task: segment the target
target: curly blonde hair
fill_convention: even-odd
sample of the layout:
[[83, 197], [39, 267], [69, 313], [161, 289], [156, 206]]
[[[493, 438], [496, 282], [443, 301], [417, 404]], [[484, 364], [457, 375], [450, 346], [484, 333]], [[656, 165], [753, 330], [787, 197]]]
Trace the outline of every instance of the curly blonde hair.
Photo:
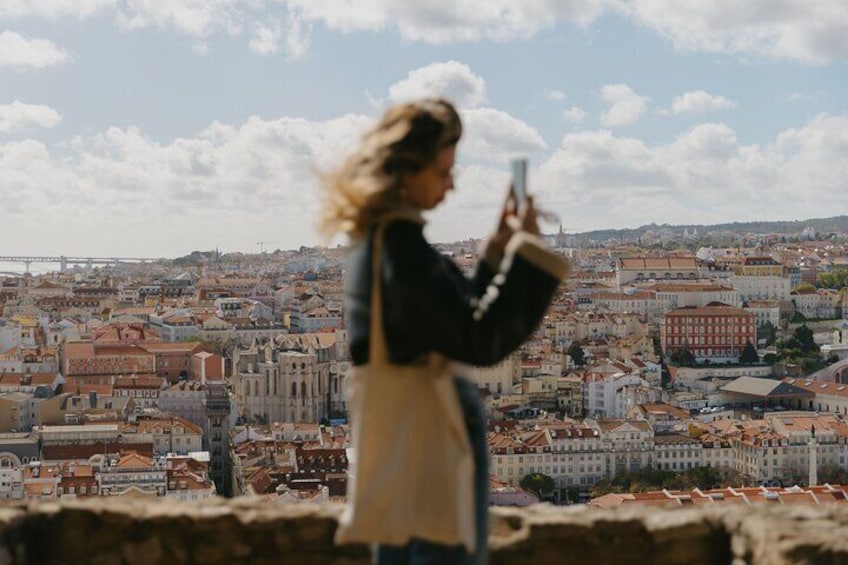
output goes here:
[[404, 174], [414, 174], [434, 162], [440, 149], [455, 145], [462, 135], [462, 123], [455, 108], [449, 101], [439, 98], [430, 98], [395, 106], [387, 110], [377, 124], [364, 135], [358, 147], [338, 169], [323, 175], [326, 192], [326, 200], [319, 222], [319, 229], [329, 238], [341, 232], [353, 238], [363, 237], [374, 224], [387, 213], [397, 209], [403, 202], [401, 187]]

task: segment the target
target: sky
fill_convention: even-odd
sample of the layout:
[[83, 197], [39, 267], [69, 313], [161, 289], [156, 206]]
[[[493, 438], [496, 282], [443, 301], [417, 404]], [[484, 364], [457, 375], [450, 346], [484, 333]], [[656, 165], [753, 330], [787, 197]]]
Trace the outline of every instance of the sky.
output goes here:
[[447, 96], [460, 108], [466, 132], [459, 146], [454, 191], [429, 218], [426, 235], [434, 242], [484, 237], [494, 225], [508, 183], [510, 158], [529, 158], [529, 187], [540, 208], [557, 214], [567, 232], [640, 226], [648, 223], [693, 224], [830, 217], [848, 211], [848, 0], [428, 0], [0, 0], [0, 255], [175, 257], [197, 250], [256, 252], [326, 244], [314, 227], [323, 192], [316, 173], [338, 165], [368, 127], [390, 105], [423, 96]]

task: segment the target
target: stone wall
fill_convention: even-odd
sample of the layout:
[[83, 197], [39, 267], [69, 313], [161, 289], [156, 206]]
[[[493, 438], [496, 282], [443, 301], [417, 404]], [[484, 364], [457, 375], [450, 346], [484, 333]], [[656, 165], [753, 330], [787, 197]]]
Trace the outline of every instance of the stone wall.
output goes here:
[[[216, 500], [194, 504], [160, 501], [96, 499], [77, 502], [10, 503], [0, 506], [0, 564], [207, 564], [368, 564], [370, 552], [363, 546], [336, 547], [332, 543], [339, 506], [274, 506], [254, 500]], [[493, 564], [556, 563], [617, 564], [622, 563], [740, 564], [837, 563], [848, 562], [848, 509], [839, 507], [747, 506], [717, 506], [668, 510], [634, 507], [606, 510], [581, 507], [553, 507], [542, 505], [523, 509], [494, 509], [490, 542]]]

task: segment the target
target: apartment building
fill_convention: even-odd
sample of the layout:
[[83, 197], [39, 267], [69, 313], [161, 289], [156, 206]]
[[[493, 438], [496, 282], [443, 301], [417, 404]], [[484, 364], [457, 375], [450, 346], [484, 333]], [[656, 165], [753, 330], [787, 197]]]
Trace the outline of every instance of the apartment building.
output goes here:
[[655, 435], [653, 439], [654, 443], [654, 455], [657, 469], [668, 470], [679, 472], [699, 467], [704, 466], [702, 443], [698, 440], [682, 434], [667, 433]]
[[635, 282], [656, 281], [674, 281], [689, 280], [694, 281], [700, 278], [700, 274], [695, 257], [632, 257], [628, 258], [619, 258], [616, 263], [616, 282], [619, 288], [624, 285]]
[[685, 348], [692, 352], [698, 360], [727, 361], [736, 361], [747, 344], [756, 344], [756, 325], [754, 315], [742, 309], [722, 304], [715, 303], [702, 307], [686, 307], [677, 309], [667, 313], [663, 316], [661, 327], [661, 347], [667, 356], [677, 349]]

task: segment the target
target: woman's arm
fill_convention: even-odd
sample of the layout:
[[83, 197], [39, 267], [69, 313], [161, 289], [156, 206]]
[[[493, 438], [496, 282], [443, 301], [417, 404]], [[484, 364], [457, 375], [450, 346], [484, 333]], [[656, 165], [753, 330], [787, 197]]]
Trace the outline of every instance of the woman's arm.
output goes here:
[[401, 357], [435, 351], [455, 360], [476, 365], [489, 365], [499, 362], [517, 348], [534, 330], [542, 318], [559, 283], [568, 273], [568, 264], [565, 259], [549, 251], [539, 239], [523, 232], [517, 232], [508, 243], [499, 270], [484, 289], [465, 277], [452, 261], [438, 253], [424, 239], [421, 226], [406, 222], [395, 222], [386, 227], [383, 245], [382, 276], [384, 304], [384, 322], [390, 353], [405, 352]]

